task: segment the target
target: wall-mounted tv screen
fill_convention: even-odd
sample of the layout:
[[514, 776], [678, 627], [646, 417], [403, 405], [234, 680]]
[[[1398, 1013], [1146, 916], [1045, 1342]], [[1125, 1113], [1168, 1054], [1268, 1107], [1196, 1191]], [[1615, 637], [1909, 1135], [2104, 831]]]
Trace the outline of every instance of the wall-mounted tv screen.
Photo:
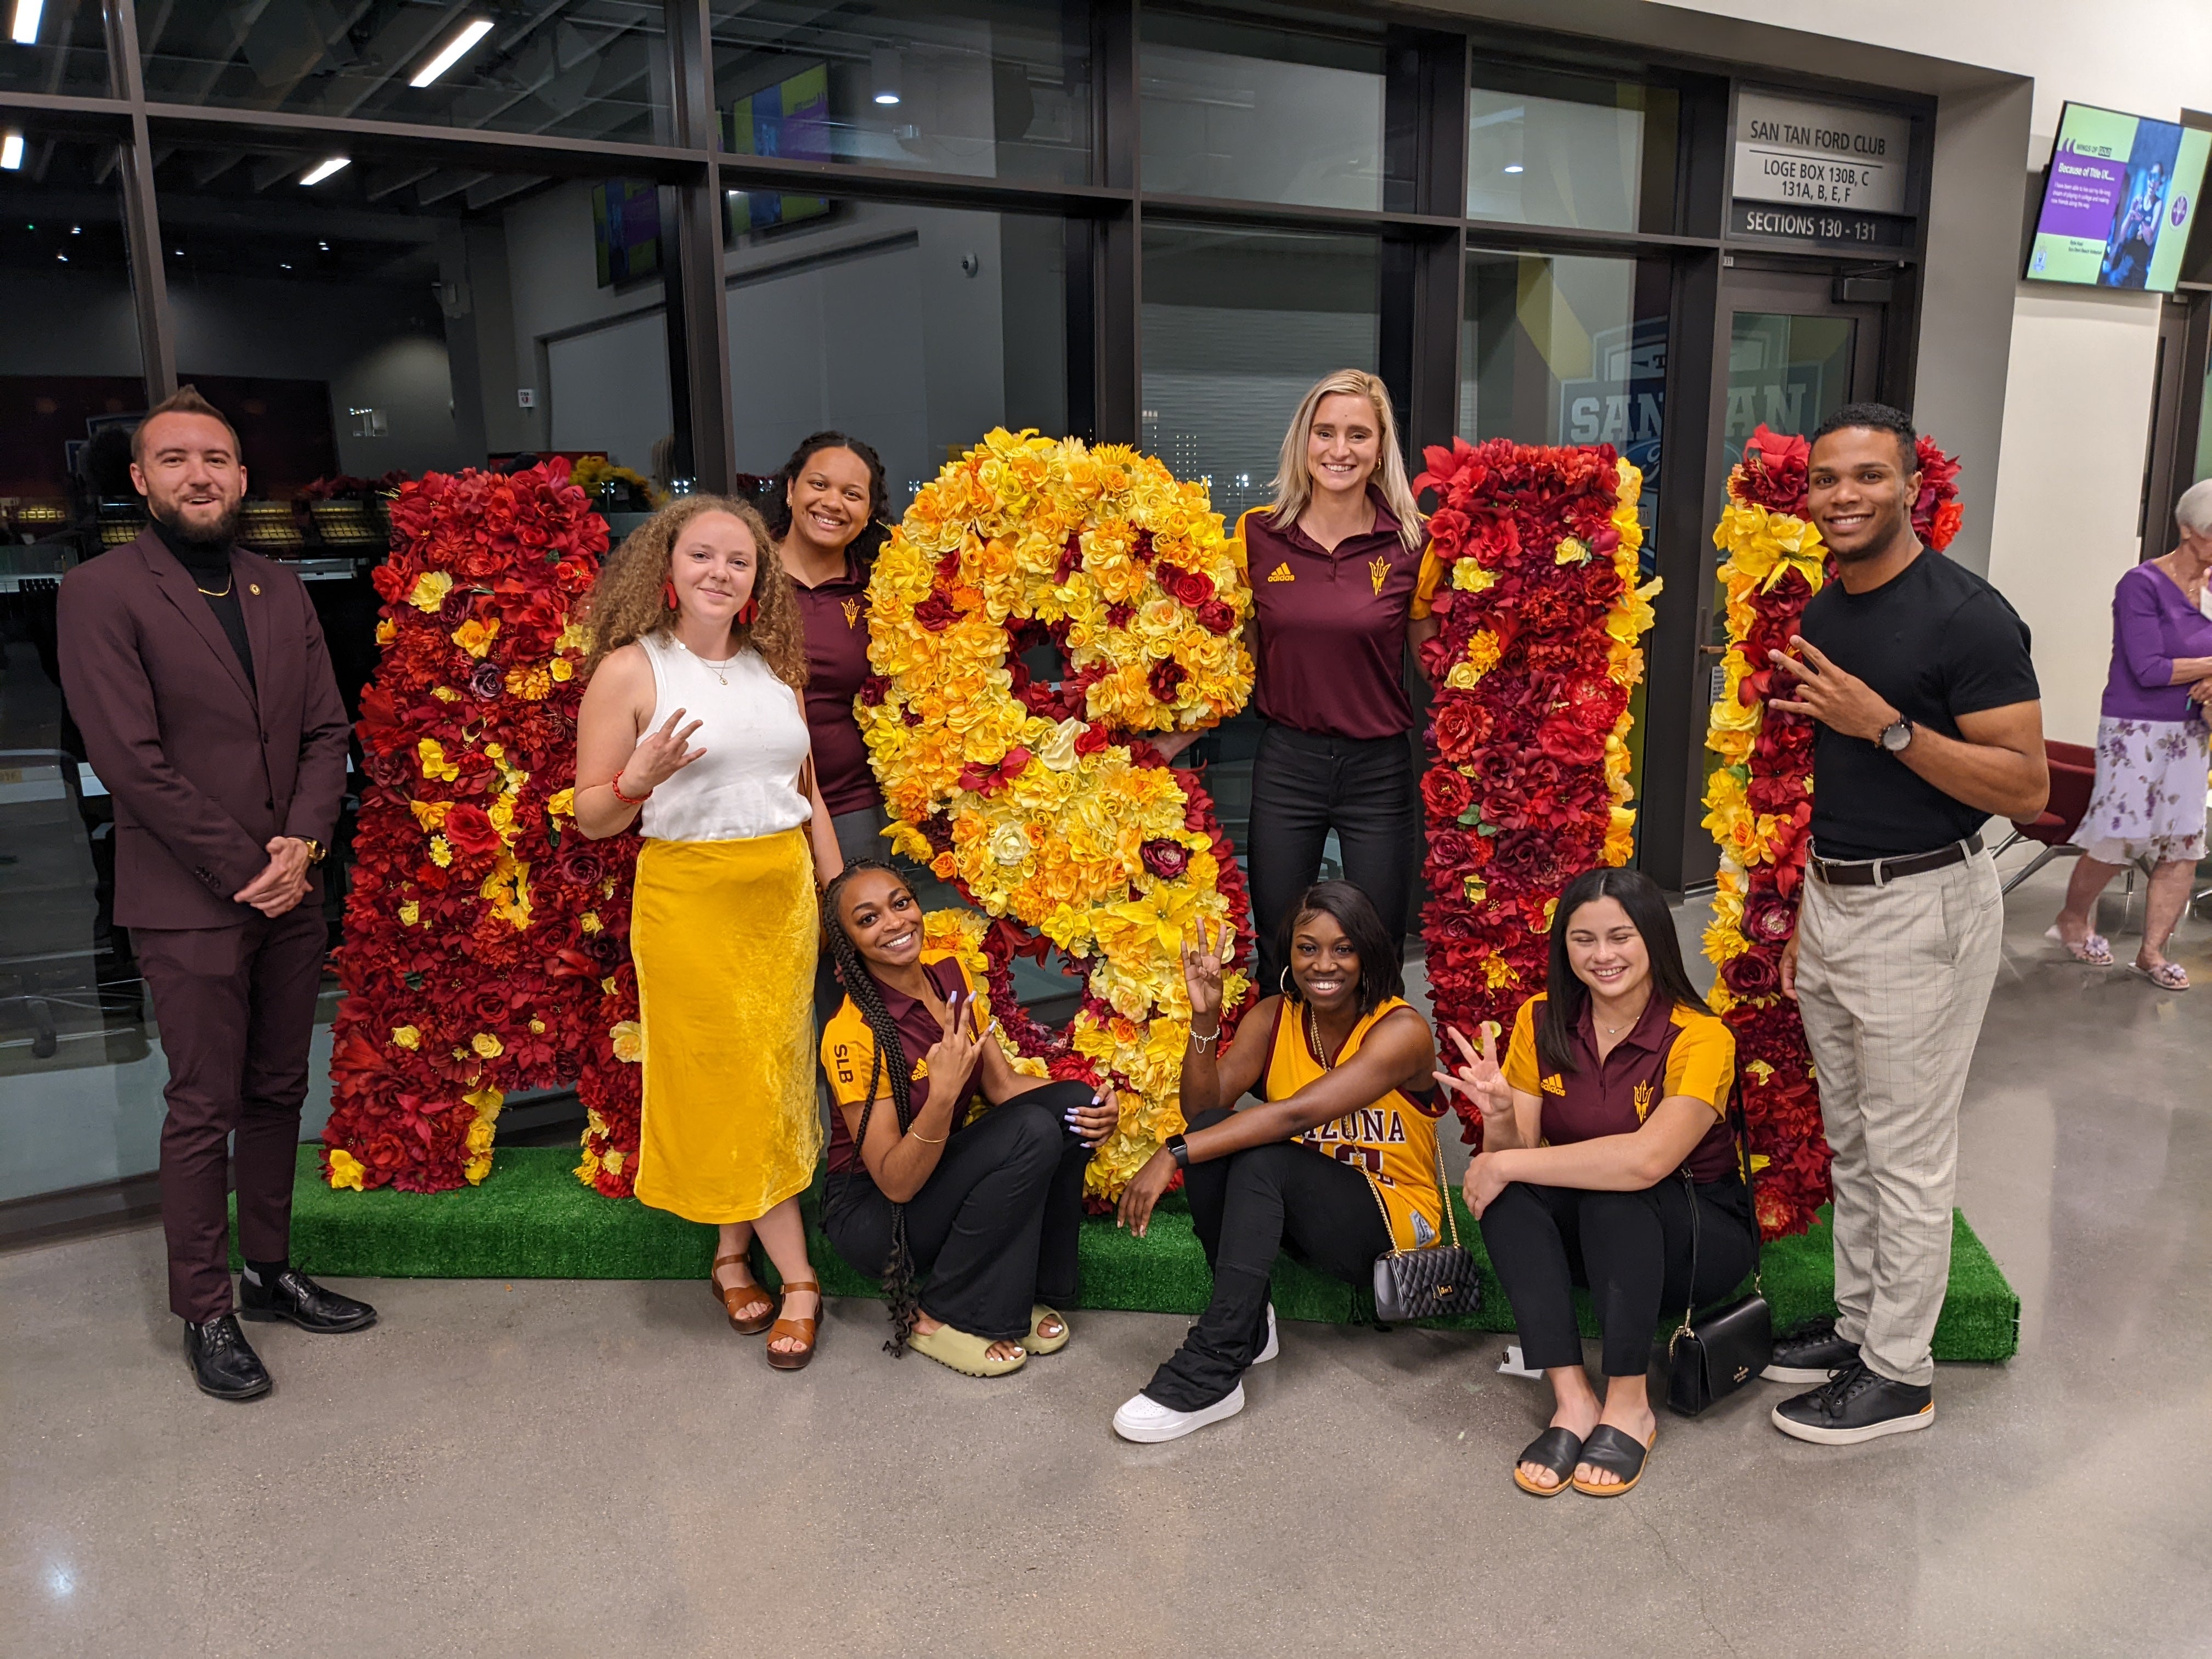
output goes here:
[[2031, 279], [2161, 292], [2172, 292], [2198, 206], [2212, 143], [2212, 132], [2072, 102], [2065, 105], [2025, 274]]
[[659, 211], [657, 187], [652, 180], [616, 179], [593, 187], [592, 193], [597, 286], [605, 288], [656, 273], [659, 268]]
[[[817, 65], [735, 102], [727, 112], [726, 148], [734, 154], [817, 161], [830, 161], [830, 76], [826, 65]], [[757, 231], [826, 215], [830, 203], [817, 196], [775, 193], [755, 189], [742, 192], [748, 228]]]

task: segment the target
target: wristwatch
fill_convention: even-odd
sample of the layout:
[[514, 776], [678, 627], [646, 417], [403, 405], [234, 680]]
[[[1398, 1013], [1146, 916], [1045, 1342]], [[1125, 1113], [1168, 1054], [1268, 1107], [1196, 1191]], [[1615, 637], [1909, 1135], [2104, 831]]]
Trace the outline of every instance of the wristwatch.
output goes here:
[[1911, 741], [1914, 727], [1910, 719], [1901, 718], [1886, 727], [1878, 734], [1877, 742], [1883, 750], [1893, 754], [1902, 752]]
[[1178, 1168], [1187, 1171], [1189, 1167], [1189, 1157], [1185, 1136], [1181, 1132], [1167, 1137], [1164, 1144]]
[[318, 840], [307, 837], [300, 837], [307, 850], [308, 861], [311, 866], [318, 865], [324, 861], [329, 849]]

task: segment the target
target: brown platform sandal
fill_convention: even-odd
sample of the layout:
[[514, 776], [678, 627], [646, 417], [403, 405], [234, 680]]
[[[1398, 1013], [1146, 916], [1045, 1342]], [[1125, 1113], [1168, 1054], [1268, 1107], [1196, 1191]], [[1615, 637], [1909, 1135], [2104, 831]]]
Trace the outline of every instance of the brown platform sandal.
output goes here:
[[[740, 1252], [717, 1257], [710, 1272], [710, 1289], [725, 1311], [732, 1329], [739, 1334], [751, 1335], [767, 1329], [778, 1317], [778, 1297], [750, 1277], [749, 1253]], [[747, 1278], [725, 1289], [715, 1285], [713, 1275], [723, 1266], [733, 1263], [746, 1263]], [[766, 1302], [765, 1311], [741, 1320], [738, 1310]]]
[[792, 1291], [812, 1291], [817, 1297], [817, 1313], [810, 1317], [786, 1316], [777, 1318], [768, 1333], [771, 1343], [780, 1337], [797, 1340], [804, 1345], [797, 1352], [780, 1352], [771, 1346], [766, 1350], [768, 1362], [775, 1369], [793, 1371], [805, 1368], [814, 1356], [820, 1316], [819, 1300], [821, 1293], [818, 1282], [813, 1280], [785, 1281], [782, 1289], [786, 1302]]

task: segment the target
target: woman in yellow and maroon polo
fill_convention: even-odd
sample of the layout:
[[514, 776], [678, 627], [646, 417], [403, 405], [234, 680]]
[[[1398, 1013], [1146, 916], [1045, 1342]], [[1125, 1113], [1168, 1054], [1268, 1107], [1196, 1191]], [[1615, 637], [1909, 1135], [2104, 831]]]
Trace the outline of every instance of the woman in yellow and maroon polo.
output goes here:
[[1317, 877], [1329, 831], [1340, 839], [1344, 877], [1370, 896], [1396, 950], [1401, 949], [1420, 857], [1419, 792], [1409, 734], [1415, 720], [1403, 677], [1410, 632], [1420, 638], [1437, 624], [1412, 618], [1423, 552], [1422, 520], [1407, 483], [1389, 397], [1378, 377], [1349, 368], [1328, 375], [1304, 395], [1282, 444], [1273, 503], [1243, 514], [1236, 536], [1256, 605], [1247, 637], [1256, 665], [1255, 707], [1266, 723], [1254, 764], [1247, 848], [1263, 992], [1276, 991], [1285, 966], [1276, 945], [1285, 913]]

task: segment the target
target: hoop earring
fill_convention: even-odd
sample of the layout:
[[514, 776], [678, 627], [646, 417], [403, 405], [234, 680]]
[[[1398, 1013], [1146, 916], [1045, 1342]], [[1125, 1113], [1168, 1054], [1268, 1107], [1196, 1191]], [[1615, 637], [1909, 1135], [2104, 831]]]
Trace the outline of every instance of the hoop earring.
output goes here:
[[672, 611], [680, 609], [677, 594], [672, 580], [664, 582], [664, 595], [665, 608]]
[[1288, 983], [1288, 969], [1286, 964], [1279, 974], [1279, 992], [1286, 1000], [1290, 1000], [1293, 997]]

